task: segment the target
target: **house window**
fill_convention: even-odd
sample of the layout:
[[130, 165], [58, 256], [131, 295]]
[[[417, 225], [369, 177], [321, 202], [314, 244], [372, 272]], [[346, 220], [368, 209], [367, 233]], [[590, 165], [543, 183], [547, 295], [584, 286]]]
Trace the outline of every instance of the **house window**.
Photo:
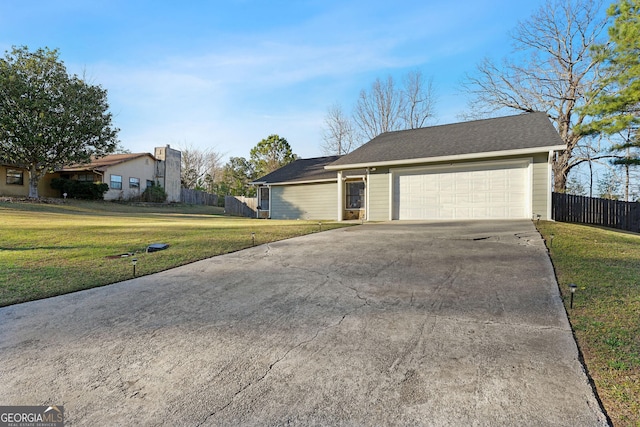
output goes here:
[[139, 189], [140, 187], [140, 179], [138, 178], [129, 177], [129, 188], [135, 188]]
[[154, 181], [150, 180], [146, 180], [146, 187], [152, 187], [154, 185]]
[[269, 188], [267, 187], [260, 187], [259, 200], [259, 205], [261, 210], [268, 211], [269, 209]]
[[356, 182], [346, 182], [346, 205], [347, 209], [363, 209], [364, 191], [365, 186], [363, 181]]
[[7, 169], [6, 174], [6, 184], [9, 185], [23, 185], [24, 181], [24, 175], [23, 171], [14, 169]]
[[112, 189], [116, 189], [121, 190], [122, 188], [122, 176], [118, 175], [110, 175], [110, 188]]
[[93, 174], [79, 174], [78, 177], [78, 181], [82, 181], [93, 182], [94, 178]]

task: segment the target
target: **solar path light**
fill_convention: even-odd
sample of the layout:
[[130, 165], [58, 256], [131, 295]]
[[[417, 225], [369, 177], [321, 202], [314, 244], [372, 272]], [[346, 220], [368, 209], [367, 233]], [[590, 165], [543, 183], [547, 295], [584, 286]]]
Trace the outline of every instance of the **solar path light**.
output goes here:
[[573, 307], [574, 295], [577, 288], [577, 285], [573, 283], [572, 282], [569, 286], [571, 294], [570, 301], [570, 308], [572, 309]]

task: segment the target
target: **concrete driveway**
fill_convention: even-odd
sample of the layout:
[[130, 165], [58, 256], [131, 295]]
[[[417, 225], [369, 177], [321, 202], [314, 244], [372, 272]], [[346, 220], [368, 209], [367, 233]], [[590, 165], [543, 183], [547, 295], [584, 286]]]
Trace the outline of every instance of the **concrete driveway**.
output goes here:
[[105, 287], [0, 309], [0, 405], [64, 404], [68, 425], [459, 425], [580, 426], [607, 425], [584, 373], [543, 243], [530, 221], [365, 224], [270, 244]]

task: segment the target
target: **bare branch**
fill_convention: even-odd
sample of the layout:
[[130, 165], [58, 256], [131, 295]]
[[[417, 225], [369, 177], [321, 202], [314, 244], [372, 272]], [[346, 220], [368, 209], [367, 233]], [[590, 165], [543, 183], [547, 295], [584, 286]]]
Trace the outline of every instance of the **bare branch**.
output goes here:
[[475, 74], [467, 76], [463, 87], [472, 97], [470, 105], [472, 115], [484, 116], [505, 110], [525, 112], [540, 111], [548, 114], [566, 145], [566, 150], [558, 156], [553, 166], [556, 190], [564, 190], [567, 175], [574, 164], [570, 162], [573, 150], [583, 136], [574, 130], [587, 119], [579, 107], [591, 102], [593, 95], [603, 71], [592, 57], [590, 48], [600, 39], [606, 24], [606, 18], [601, 10], [602, 0], [550, 0], [528, 20], [520, 23], [511, 35], [514, 46], [514, 54], [499, 65], [488, 59], [479, 64]]
[[356, 147], [355, 134], [352, 122], [344, 113], [341, 105], [336, 103], [329, 108], [325, 117], [325, 127], [322, 132], [323, 142], [321, 148], [324, 154], [329, 155], [340, 155], [347, 154]]

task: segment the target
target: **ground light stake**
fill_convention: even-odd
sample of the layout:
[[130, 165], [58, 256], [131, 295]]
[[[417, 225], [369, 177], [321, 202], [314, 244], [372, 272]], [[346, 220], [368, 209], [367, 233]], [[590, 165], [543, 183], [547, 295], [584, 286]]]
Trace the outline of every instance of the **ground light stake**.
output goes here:
[[255, 246], [255, 232], [252, 232], [251, 235], [252, 242], [252, 246]]
[[133, 272], [133, 276], [135, 279], [136, 275], [136, 270], [137, 258], [133, 258], [132, 260]]
[[574, 295], [577, 288], [577, 285], [572, 283], [570, 284], [569, 285], [571, 294], [570, 301], [570, 308], [572, 309], [573, 307]]

